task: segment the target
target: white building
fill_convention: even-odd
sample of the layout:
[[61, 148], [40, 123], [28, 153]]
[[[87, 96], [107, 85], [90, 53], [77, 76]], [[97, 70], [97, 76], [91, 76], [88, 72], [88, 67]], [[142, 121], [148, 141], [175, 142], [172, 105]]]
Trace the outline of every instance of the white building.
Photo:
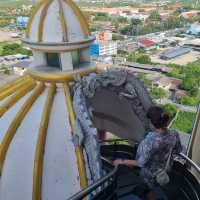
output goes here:
[[117, 42], [113, 41], [109, 41], [105, 42], [99, 43], [99, 51], [100, 49], [99, 55], [102, 56], [106, 55], [109, 56], [113, 55], [117, 55]]
[[112, 41], [112, 33], [108, 31], [104, 32], [100, 32], [96, 33], [96, 39], [95, 43], [92, 44], [90, 48], [90, 54], [93, 56], [108, 56], [117, 55], [118, 42], [116, 41]]

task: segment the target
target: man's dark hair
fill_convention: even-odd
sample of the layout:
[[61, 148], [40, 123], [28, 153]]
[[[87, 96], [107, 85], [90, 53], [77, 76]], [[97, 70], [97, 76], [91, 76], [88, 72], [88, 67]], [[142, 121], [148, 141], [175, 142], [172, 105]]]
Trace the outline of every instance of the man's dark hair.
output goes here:
[[166, 128], [168, 126], [170, 118], [168, 114], [160, 107], [156, 106], [154, 106], [150, 108], [147, 113], [147, 118], [149, 118], [151, 122], [155, 127], [155, 128], [159, 129], [162, 128]]

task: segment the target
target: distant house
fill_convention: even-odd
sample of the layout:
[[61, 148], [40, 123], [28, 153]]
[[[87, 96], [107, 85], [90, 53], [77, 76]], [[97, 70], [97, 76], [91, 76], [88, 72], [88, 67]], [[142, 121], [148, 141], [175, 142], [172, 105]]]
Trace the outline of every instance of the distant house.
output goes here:
[[138, 41], [138, 45], [140, 48], [144, 48], [146, 50], [151, 50], [156, 48], [156, 44], [153, 40], [147, 39], [141, 39]]
[[171, 77], [159, 77], [159, 78], [153, 81], [153, 85], [164, 89], [167, 90], [173, 90], [178, 89], [179, 85], [180, 86], [182, 82], [182, 80]]
[[176, 18], [178, 17], [168, 14], [170, 13], [162, 13], [160, 14], [161, 20], [177, 19]]
[[184, 12], [180, 15], [185, 18], [190, 18], [198, 16], [199, 11], [194, 11], [196, 10], [192, 11]]
[[178, 101], [180, 100], [187, 95], [186, 91], [182, 90], [176, 90], [174, 94], [174, 99], [172, 96], [173, 100]]
[[17, 17], [16, 18], [16, 25], [20, 27], [26, 27], [27, 23], [28, 25], [29, 17], [25, 16], [19, 16]]
[[30, 60], [25, 60], [27, 61], [23, 61], [12, 65], [12, 67], [14, 71], [14, 73], [21, 76], [24, 75], [24, 74], [29, 66], [30, 66], [31, 62]]
[[186, 33], [192, 35], [199, 35], [200, 33], [200, 24], [199, 23], [195, 23], [191, 25], [189, 29], [188, 29]]
[[168, 93], [171, 97], [171, 99], [175, 101], [179, 100], [186, 95], [186, 92], [182, 90], [179, 89], [179, 87], [182, 83], [182, 80], [176, 78], [170, 77], [160, 77], [157, 79], [153, 80], [152, 84], [155, 88], [155, 86], [163, 89], [168, 92]]
[[188, 53], [192, 50], [189, 48], [181, 47], [177, 47], [172, 49], [171, 49], [164, 52], [160, 55], [160, 58], [164, 60], [169, 60]]

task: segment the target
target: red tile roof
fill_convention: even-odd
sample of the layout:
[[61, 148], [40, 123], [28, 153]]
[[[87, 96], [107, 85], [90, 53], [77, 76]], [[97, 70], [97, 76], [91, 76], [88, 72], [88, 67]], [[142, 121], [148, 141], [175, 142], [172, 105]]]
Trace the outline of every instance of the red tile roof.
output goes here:
[[165, 87], [170, 86], [169, 90], [170, 88], [170, 90], [174, 90], [178, 88], [178, 87], [182, 82], [182, 80], [171, 77], [162, 77], [157, 80], [153, 82], [156, 83], [161, 86]]
[[144, 46], [149, 47], [156, 45], [155, 44], [152, 40], [146, 39], [140, 39], [139, 42], [140, 43]]
[[178, 90], [175, 94], [176, 98], [179, 99], [180, 99], [187, 95], [186, 91], [180, 90]]
[[197, 16], [197, 13], [193, 12], [192, 12], [185, 14], [189, 17], [193, 17]]

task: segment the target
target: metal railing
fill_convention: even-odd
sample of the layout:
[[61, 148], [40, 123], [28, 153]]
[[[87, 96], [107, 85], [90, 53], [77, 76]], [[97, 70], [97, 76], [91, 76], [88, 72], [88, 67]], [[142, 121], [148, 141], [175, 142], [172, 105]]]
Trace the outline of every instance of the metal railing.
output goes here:
[[[81, 200], [88, 196], [89, 195], [93, 192], [98, 188], [102, 186], [108, 182], [108, 181], [112, 181], [112, 182], [116, 181], [117, 171], [118, 171], [118, 167], [114, 167], [114, 169], [109, 173], [105, 176], [94, 183], [81, 191], [77, 193], [68, 199], [66, 200]], [[108, 164], [114, 166], [107, 160], [108, 159], [102, 158], [102, 160], [106, 161]]]
[[180, 155], [183, 159], [187, 161], [187, 163], [189, 163], [199, 174], [200, 176], [200, 167], [193, 161], [184, 154], [182, 152]]
[[[114, 167], [113, 170], [104, 177], [99, 180], [86, 188], [79, 192], [74, 195], [68, 199], [66, 200], [81, 200], [88, 196], [93, 192], [97, 190], [98, 188], [103, 186], [110, 181], [112, 182], [116, 181], [117, 174], [118, 170], [118, 167]], [[198, 173], [199, 175], [200, 173], [200, 167], [185, 155], [186, 154], [181, 153], [180, 155], [186, 163], [193, 167]], [[103, 158], [101, 159], [109, 165], [113, 167], [112, 163], [108, 160], [105, 158]]]

